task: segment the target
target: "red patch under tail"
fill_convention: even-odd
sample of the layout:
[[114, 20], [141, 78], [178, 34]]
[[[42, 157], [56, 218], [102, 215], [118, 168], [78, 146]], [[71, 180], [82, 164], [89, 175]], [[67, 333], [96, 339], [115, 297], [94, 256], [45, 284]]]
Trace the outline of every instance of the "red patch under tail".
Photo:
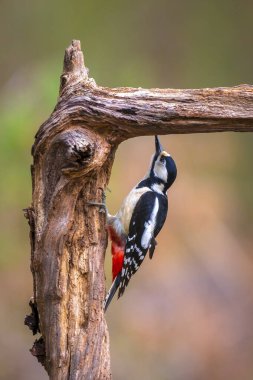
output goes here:
[[112, 242], [111, 248], [112, 258], [112, 275], [113, 281], [117, 275], [121, 272], [123, 266], [124, 256], [125, 245], [119, 237], [112, 228], [113, 227], [109, 227], [108, 230], [110, 238]]

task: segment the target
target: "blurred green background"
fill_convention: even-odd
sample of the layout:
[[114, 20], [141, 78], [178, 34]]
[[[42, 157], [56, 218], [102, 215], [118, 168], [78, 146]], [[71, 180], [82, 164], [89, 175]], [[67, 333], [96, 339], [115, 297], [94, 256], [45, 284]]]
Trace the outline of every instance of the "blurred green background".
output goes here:
[[[28, 301], [32, 293], [32, 278], [29, 270], [30, 254], [27, 223], [21, 210], [29, 205], [31, 200], [31, 184], [29, 168], [31, 161], [30, 150], [37, 128], [49, 115], [56, 103], [64, 51], [73, 38], [81, 40], [86, 64], [98, 84], [108, 86], [164, 87], [189, 88], [237, 85], [243, 83], [253, 84], [253, 27], [252, 22], [253, 2], [245, 0], [202, 0], [76, 1], [0, 0], [0, 40], [1, 44], [0, 97], [1, 222], [0, 237], [0, 379], [38, 380], [47, 379], [46, 373], [28, 351], [34, 339], [23, 323], [24, 315], [29, 312]], [[160, 237], [153, 262], [147, 260], [131, 282], [123, 299], [112, 303], [107, 316], [110, 331], [113, 375], [116, 380], [225, 380], [253, 380], [253, 225], [252, 173], [253, 139], [251, 134], [218, 134], [165, 136], [161, 139], [164, 146], [174, 157], [178, 166], [178, 178], [170, 192], [170, 214]], [[120, 146], [116, 158], [109, 187], [113, 191], [107, 196], [110, 211], [116, 211], [123, 197], [146, 172], [154, 146], [153, 138], [132, 139]], [[110, 257], [108, 253], [106, 261], [108, 287], [110, 283]]]

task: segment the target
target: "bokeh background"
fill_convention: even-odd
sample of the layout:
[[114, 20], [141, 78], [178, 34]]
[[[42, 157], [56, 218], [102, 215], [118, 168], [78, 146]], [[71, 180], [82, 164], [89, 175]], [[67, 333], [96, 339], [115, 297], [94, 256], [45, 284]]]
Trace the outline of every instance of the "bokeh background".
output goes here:
[[[36, 130], [49, 115], [56, 102], [64, 51], [73, 38], [81, 40], [87, 66], [98, 84], [108, 86], [165, 87], [188, 88], [237, 85], [243, 83], [253, 83], [253, 26], [252, 22], [253, 2], [245, 0], [158, 0], [57, 1], [0, 0], [0, 7], [0, 104], [0, 188], [1, 208], [0, 225], [0, 380], [42, 380], [48, 377], [28, 351], [34, 339], [23, 323], [24, 315], [29, 312], [28, 301], [32, 292], [32, 278], [29, 270], [30, 254], [27, 223], [21, 211], [31, 202], [31, 184], [29, 168], [31, 161], [30, 150]], [[253, 380], [253, 199], [252, 195], [253, 183], [252, 163], [253, 157], [253, 134], [219, 134], [165, 136], [161, 139], [164, 146], [174, 157], [178, 166], [178, 179], [169, 193], [170, 208], [168, 220], [158, 239], [158, 245], [153, 261], [147, 260], [131, 282], [123, 299], [113, 302], [107, 315], [110, 332], [113, 376], [118, 380]], [[108, 192], [108, 204], [111, 211], [116, 211], [123, 197], [146, 172], [154, 146], [153, 137], [130, 140], [121, 145], [117, 153]], [[108, 253], [106, 263], [108, 287], [110, 283], [110, 257]]]

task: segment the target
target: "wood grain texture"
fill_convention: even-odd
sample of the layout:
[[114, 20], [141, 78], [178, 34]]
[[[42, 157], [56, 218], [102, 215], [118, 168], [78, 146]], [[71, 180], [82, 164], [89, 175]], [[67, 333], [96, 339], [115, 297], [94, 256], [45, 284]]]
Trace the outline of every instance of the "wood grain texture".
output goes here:
[[61, 77], [59, 98], [56, 106], [49, 118], [38, 130], [32, 151], [33, 157], [32, 173], [33, 185], [33, 198], [31, 207], [25, 211], [31, 228], [31, 269], [34, 281], [34, 296], [31, 306], [34, 313], [25, 320], [32, 331], [41, 333], [41, 338], [35, 342], [32, 352], [44, 365], [51, 379], [107, 379], [111, 379], [108, 333], [102, 306], [105, 293], [104, 272], [104, 256], [107, 243], [107, 235], [105, 225], [105, 216], [99, 212], [98, 208], [89, 206], [88, 201], [100, 201], [108, 183], [115, 152], [119, 143], [129, 138], [146, 135], [177, 133], [214, 132], [225, 131], [253, 131], [253, 86], [243, 85], [231, 88], [197, 89], [193, 90], [117, 88], [113, 89], [97, 86], [94, 80], [88, 77], [88, 71], [85, 66], [79, 41], [73, 41], [65, 54], [63, 72]]
[[39, 327], [45, 343], [46, 360], [45, 365], [51, 379], [110, 379], [110, 365], [108, 335], [102, 307], [105, 292], [104, 283], [104, 254], [107, 243], [107, 236], [105, 228], [105, 216], [96, 208], [88, 206], [87, 202], [95, 199], [101, 202], [102, 190], [106, 188], [112, 163], [114, 148], [94, 133], [76, 126], [69, 126], [54, 136], [49, 135], [41, 151], [34, 156], [34, 176], [33, 203], [35, 232], [34, 251], [32, 257], [32, 269], [35, 279], [34, 299], [39, 313]]

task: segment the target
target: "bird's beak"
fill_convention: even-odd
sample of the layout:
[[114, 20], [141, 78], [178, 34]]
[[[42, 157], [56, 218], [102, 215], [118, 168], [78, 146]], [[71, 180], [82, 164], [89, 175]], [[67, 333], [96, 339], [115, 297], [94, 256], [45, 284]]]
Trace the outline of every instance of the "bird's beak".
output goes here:
[[163, 150], [163, 149], [160, 143], [158, 136], [155, 136], [155, 142], [156, 154], [159, 155]]

